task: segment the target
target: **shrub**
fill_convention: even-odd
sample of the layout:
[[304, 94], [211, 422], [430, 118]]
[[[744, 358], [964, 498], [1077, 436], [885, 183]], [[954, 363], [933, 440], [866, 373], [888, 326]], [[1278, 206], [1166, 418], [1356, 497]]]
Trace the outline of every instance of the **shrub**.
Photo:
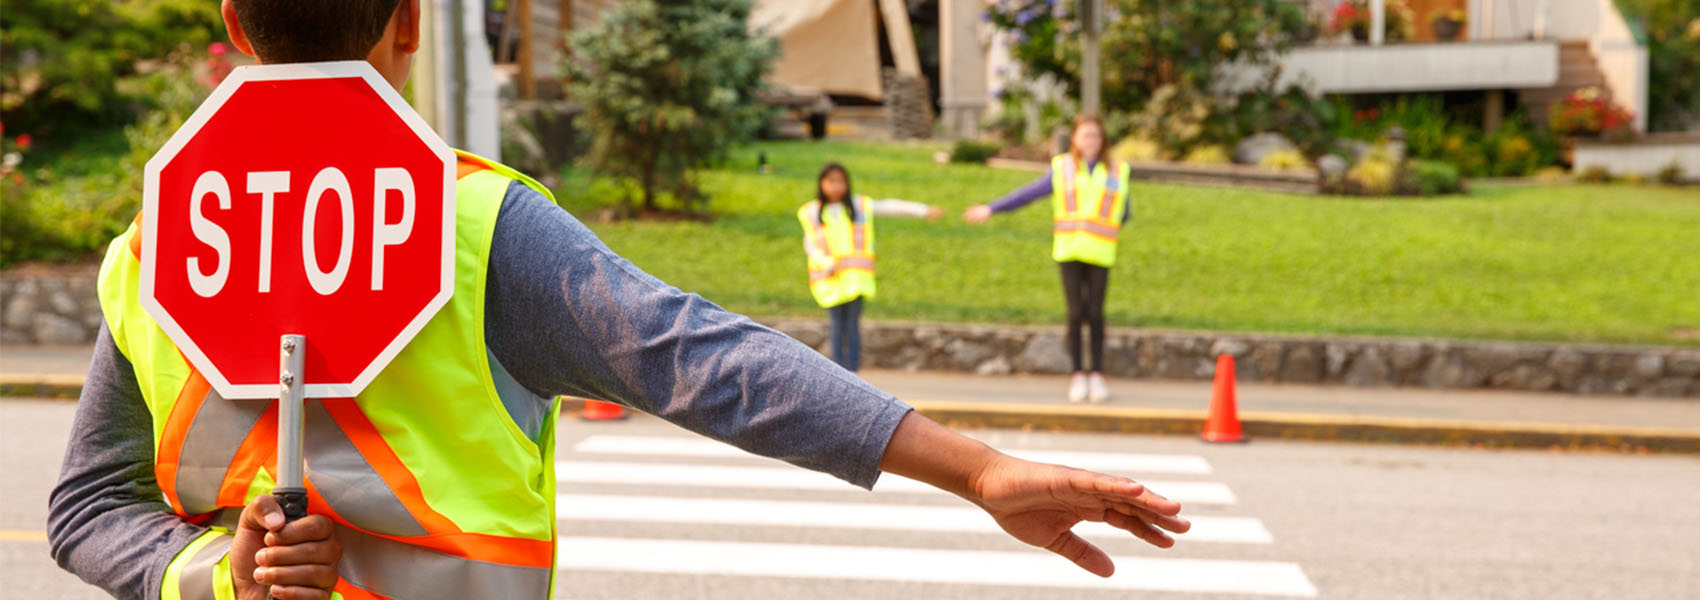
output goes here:
[[1310, 167], [1310, 163], [1303, 153], [1297, 150], [1285, 150], [1268, 154], [1258, 162], [1258, 166], [1281, 169], [1301, 169]]
[[1399, 168], [1388, 149], [1383, 145], [1377, 145], [1347, 172], [1346, 179], [1353, 191], [1368, 195], [1389, 195], [1395, 190]]
[[7, 159], [12, 165], [0, 199], [0, 266], [28, 260], [74, 261], [100, 251], [113, 237], [124, 230], [140, 208], [145, 164], [200, 103], [210, 89], [198, 85], [213, 81], [197, 81], [185, 58], [183, 62], [169, 63], [150, 75], [129, 80], [135, 92], [152, 98], [159, 107], [123, 129], [117, 156], [74, 150], [65, 152], [58, 161], [44, 166], [31, 164], [35, 159]]
[[[1102, 80], [1103, 105], [1137, 113], [1164, 85], [1185, 84], [1208, 90], [1221, 67], [1230, 64], [1267, 65], [1302, 38], [1308, 25], [1299, 3], [1282, 0], [1192, 0], [1185, 2], [1158, 2], [1150, 0], [1107, 0], [1102, 41]], [[1048, 75], [1066, 84], [1069, 94], [1078, 99], [1081, 61], [1076, 2], [1052, 0], [1007, 0], [989, 4], [985, 14], [990, 24], [1012, 34], [1011, 55], [1033, 79]]]
[[[756, 97], [778, 49], [774, 39], [753, 34], [746, 28], [752, 0], [699, 0], [687, 3], [635, 0], [621, 3], [603, 15], [599, 24], [571, 36], [572, 50], [566, 64], [570, 96], [584, 107], [575, 121], [590, 142], [584, 162], [600, 173], [635, 179], [641, 188], [644, 208], [655, 212], [659, 195], [668, 191], [689, 211], [695, 211], [699, 197], [688, 178], [688, 170], [722, 159], [731, 148], [752, 138], [770, 118], [770, 110]], [[630, 212], [630, 197], [625, 197], [621, 207]]]
[[1126, 161], [1155, 161], [1162, 160], [1161, 150], [1156, 143], [1138, 136], [1129, 136], [1111, 148], [1110, 155], [1117, 160]]
[[1405, 192], [1426, 196], [1457, 193], [1463, 191], [1463, 182], [1458, 169], [1454, 166], [1443, 162], [1417, 159], [1409, 161], [1406, 167], [1408, 181]]
[[1700, 119], [1700, 14], [1693, 0], [1616, 0], [1632, 26], [1644, 31], [1649, 57], [1648, 105], [1649, 131], [1681, 131], [1691, 128], [1694, 119]]
[[1555, 135], [1566, 136], [1575, 135], [1613, 137], [1626, 137], [1632, 134], [1633, 115], [1622, 107], [1606, 99], [1597, 87], [1587, 87], [1575, 91], [1554, 103], [1549, 110], [1549, 128]]
[[149, 96], [125, 92], [123, 82], [140, 76], [144, 61], [158, 61], [197, 48], [223, 36], [218, 3], [204, 0], [161, 0], [118, 2], [98, 2], [90, 0], [31, 0], [7, 3], [0, 24], [0, 75], [5, 93], [0, 93], [0, 117], [12, 131], [52, 134], [55, 139], [70, 139], [63, 131], [128, 123], [158, 104]]
[[1582, 170], [1576, 177], [1577, 181], [1589, 183], [1605, 183], [1613, 180], [1612, 174], [1603, 165], [1591, 165]]
[[1679, 185], [1685, 183], [1685, 174], [1683, 169], [1680, 165], [1673, 161], [1660, 169], [1656, 175], [1656, 180], [1662, 184], [1671, 185]]
[[1197, 147], [1189, 151], [1183, 158], [1183, 162], [1194, 164], [1232, 164], [1232, 153], [1226, 146], [1218, 145], [1207, 145]]
[[1166, 157], [1185, 156], [1196, 146], [1213, 141], [1205, 135], [1207, 128], [1222, 123], [1222, 119], [1218, 118], [1218, 101], [1212, 96], [1190, 85], [1173, 84], [1160, 87], [1156, 93], [1130, 121], [1135, 134], [1155, 142]]
[[1566, 182], [1568, 178], [1566, 172], [1562, 167], [1556, 166], [1545, 166], [1537, 169], [1532, 176], [1538, 182], [1544, 184], [1561, 184]]
[[995, 144], [978, 142], [966, 139], [957, 141], [950, 154], [950, 161], [956, 163], [972, 163], [983, 164], [998, 152], [999, 146]]

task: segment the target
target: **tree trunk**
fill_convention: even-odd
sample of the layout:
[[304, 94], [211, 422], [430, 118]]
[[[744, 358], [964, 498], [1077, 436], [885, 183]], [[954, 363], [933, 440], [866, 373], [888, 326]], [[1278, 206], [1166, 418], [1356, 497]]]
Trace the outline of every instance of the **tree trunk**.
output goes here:
[[656, 196], [655, 189], [655, 180], [657, 165], [657, 151], [652, 148], [645, 158], [640, 181], [643, 192], [645, 210], [653, 212], [658, 210], [655, 200]]

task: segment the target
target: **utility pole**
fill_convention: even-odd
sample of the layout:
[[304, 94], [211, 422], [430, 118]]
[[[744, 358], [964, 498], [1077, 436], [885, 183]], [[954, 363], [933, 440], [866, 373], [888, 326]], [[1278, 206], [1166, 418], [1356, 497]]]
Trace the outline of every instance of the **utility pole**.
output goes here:
[[1081, 108], [1083, 113], [1100, 114], [1101, 101], [1100, 36], [1104, 11], [1103, 0], [1080, 0], [1080, 13], [1083, 35], [1081, 83]]

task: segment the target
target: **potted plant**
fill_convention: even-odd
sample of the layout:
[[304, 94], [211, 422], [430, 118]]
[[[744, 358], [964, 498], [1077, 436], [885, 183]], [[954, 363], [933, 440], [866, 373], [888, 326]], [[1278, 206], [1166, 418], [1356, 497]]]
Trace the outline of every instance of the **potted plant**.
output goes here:
[[1329, 33], [1336, 35], [1340, 33], [1349, 31], [1353, 39], [1360, 43], [1368, 41], [1371, 18], [1371, 13], [1366, 3], [1362, 0], [1342, 0], [1331, 13], [1328, 28]]
[[[1336, 34], [1349, 31], [1353, 39], [1360, 43], [1367, 42], [1370, 38], [1370, 30], [1372, 22], [1372, 14], [1367, 0], [1342, 0], [1330, 15], [1329, 33]], [[1408, 6], [1401, 0], [1386, 0], [1384, 4], [1384, 15], [1385, 37], [1386, 41], [1401, 41], [1410, 39], [1412, 32], [1414, 19]]]
[[1430, 14], [1431, 25], [1437, 40], [1442, 41], [1454, 41], [1458, 39], [1467, 21], [1467, 17], [1465, 11], [1458, 9], [1437, 10]]

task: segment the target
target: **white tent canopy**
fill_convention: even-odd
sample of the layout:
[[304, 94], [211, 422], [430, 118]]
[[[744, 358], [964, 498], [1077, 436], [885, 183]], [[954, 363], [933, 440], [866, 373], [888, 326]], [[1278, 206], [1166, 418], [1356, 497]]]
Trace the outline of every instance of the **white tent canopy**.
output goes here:
[[750, 18], [751, 28], [779, 38], [782, 52], [769, 79], [774, 84], [793, 89], [864, 97], [875, 100], [883, 100], [875, 4], [873, 0], [757, 0]]

